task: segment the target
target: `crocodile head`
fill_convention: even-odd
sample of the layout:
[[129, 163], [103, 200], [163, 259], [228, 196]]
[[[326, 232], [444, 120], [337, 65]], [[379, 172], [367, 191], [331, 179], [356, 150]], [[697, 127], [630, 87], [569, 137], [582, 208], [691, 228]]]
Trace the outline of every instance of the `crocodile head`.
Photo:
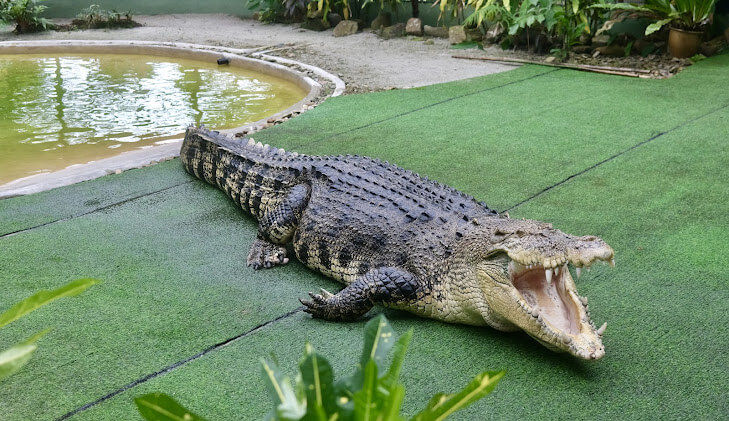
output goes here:
[[494, 219], [493, 224], [485, 224], [477, 243], [471, 243], [471, 250], [476, 252], [476, 274], [487, 305], [480, 311], [487, 323], [497, 328], [508, 329], [519, 328], [553, 351], [564, 351], [581, 358], [593, 360], [603, 357], [605, 353], [601, 338], [605, 325], [597, 330], [590, 318], [587, 306], [587, 299], [578, 295], [570, 270], [571, 265], [577, 277], [597, 261], [614, 265], [614, 251], [603, 240], [594, 236], [573, 236], [553, 228], [550, 224], [528, 220], [519, 220], [500, 217]]

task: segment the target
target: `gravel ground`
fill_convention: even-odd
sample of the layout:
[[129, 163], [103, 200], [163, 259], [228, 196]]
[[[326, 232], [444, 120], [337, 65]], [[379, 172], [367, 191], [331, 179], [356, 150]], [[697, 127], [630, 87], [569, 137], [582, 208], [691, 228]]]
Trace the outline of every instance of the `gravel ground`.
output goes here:
[[[450, 56], [459, 51], [450, 49], [446, 39], [433, 39], [433, 45], [426, 44], [422, 39], [410, 37], [388, 40], [383, 40], [368, 31], [345, 37], [334, 38], [331, 31], [317, 32], [301, 29], [297, 25], [265, 24], [249, 19], [243, 20], [234, 16], [219, 14], [178, 15], [135, 16], [134, 19], [144, 26], [131, 29], [103, 30], [86, 30], [66, 32], [51, 31], [19, 37], [10, 32], [10, 26], [0, 32], [0, 40], [45, 39], [105, 39], [151, 40], [207, 44], [238, 48], [264, 47], [281, 48], [271, 54], [295, 59], [320, 67], [340, 76], [347, 85], [347, 93], [362, 92], [422, 86], [468, 78], [510, 70], [516, 66], [497, 63], [486, 63], [455, 59]], [[69, 23], [57, 19], [56, 23]]]

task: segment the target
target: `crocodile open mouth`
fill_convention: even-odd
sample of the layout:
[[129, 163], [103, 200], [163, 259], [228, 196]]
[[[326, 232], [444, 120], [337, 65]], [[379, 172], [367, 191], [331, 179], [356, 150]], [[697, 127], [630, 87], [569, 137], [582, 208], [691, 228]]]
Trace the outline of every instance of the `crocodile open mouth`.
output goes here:
[[[599, 340], [604, 330], [604, 326], [596, 330], [589, 318], [587, 311], [587, 300], [577, 294], [576, 287], [566, 264], [553, 268], [546, 268], [541, 265], [524, 265], [510, 260], [508, 271], [513, 286], [521, 296], [520, 305], [528, 317], [532, 326], [536, 324], [538, 335], [533, 335], [534, 329], [525, 329], [525, 331], [550, 348], [566, 350], [588, 359], [598, 359], [605, 353]], [[582, 345], [586, 342], [592, 343], [588, 350]], [[583, 268], [574, 268], [578, 274]]]
[[530, 308], [531, 314], [541, 318], [557, 331], [572, 335], [579, 334], [580, 330], [579, 310], [578, 305], [574, 300], [567, 289], [565, 275], [568, 270], [566, 265], [554, 270], [546, 270], [541, 266], [526, 267], [518, 268], [519, 264], [512, 264], [510, 272], [512, 282]]

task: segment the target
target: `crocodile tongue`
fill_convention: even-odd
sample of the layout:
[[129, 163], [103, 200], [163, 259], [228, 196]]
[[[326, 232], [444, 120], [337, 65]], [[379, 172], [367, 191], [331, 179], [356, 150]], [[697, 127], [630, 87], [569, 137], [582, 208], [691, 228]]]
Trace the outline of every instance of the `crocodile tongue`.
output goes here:
[[513, 274], [512, 282], [532, 310], [532, 314], [536, 313], [553, 328], [559, 332], [571, 335], [579, 334], [580, 330], [578, 310], [565, 285], [565, 274], [568, 269], [564, 267], [555, 276], [550, 269], [546, 270], [540, 266]]

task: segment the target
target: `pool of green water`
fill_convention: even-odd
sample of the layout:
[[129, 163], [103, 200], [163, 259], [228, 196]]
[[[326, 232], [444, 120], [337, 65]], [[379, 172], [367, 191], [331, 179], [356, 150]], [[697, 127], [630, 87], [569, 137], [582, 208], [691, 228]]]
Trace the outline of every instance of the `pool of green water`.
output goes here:
[[219, 129], [231, 128], [255, 121], [287, 108], [303, 98], [307, 93], [292, 82], [257, 72], [198, 61], [139, 55], [75, 55], [0, 55], [0, 184], [39, 173], [52, 171], [106, 157], [175, 137], [183, 133], [186, 126], [193, 123]]

